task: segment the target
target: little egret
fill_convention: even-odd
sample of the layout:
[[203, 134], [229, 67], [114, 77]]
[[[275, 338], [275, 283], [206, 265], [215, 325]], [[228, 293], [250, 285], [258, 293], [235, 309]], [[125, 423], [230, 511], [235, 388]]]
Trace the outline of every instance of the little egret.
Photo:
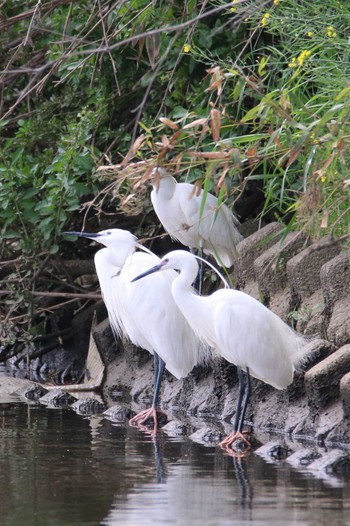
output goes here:
[[154, 168], [151, 177], [151, 183], [153, 187], [151, 194], [151, 200], [155, 211], [161, 223], [170, 236], [191, 249], [198, 249], [208, 255], [212, 255], [220, 266], [231, 267], [237, 256], [236, 246], [243, 238], [237, 228], [240, 224], [238, 220], [224, 203], [218, 203], [218, 199], [210, 193], [205, 193], [189, 183], [177, 183], [175, 179], [162, 168]]
[[[296, 333], [275, 314], [262, 304], [244, 292], [231, 289], [221, 289], [208, 296], [198, 296], [190, 286], [198, 272], [198, 263], [193, 255], [186, 251], [178, 250], [169, 253], [155, 266], [135, 277], [134, 281], [160, 270], [178, 269], [180, 273], [172, 283], [171, 289], [174, 300], [197, 335], [229, 362], [237, 365], [239, 380], [239, 392], [233, 432], [219, 444], [229, 452], [233, 442], [240, 437], [250, 446], [242, 431], [247, 406], [251, 390], [250, 385], [250, 375], [251, 375], [278, 389], [284, 389], [292, 382], [296, 362], [301, 359], [304, 342], [304, 338]], [[242, 370], [246, 373], [247, 382], [245, 387]]]
[[[146, 269], [160, 261], [158, 257], [137, 243], [137, 238], [129, 232], [121, 229], [111, 229], [96, 233], [78, 232], [64, 232], [68, 234], [91, 239], [100, 243], [106, 247], [97, 252], [94, 259], [97, 274], [112, 329], [118, 335], [128, 336], [132, 343], [149, 351], [154, 357], [154, 394], [151, 408], [140, 413], [130, 420], [131, 425], [144, 425], [149, 418], [154, 418], [154, 431], [157, 431], [157, 414], [165, 414], [158, 408], [158, 399], [162, 376], [165, 366], [177, 379], [187, 376], [199, 359], [203, 345], [195, 334], [172, 298], [171, 285], [177, 274], [174, 270], [166, 271], [160, 281], [156, 275], [147, 286], [142, 282], [137, 288], [130, 280], [142, 269]], [[137, 247], [148, 252], [135, 251]]]

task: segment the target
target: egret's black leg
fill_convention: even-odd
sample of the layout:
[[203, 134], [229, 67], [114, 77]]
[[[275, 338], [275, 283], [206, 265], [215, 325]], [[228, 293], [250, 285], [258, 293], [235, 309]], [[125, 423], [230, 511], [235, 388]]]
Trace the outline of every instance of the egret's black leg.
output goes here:
[[154, 391], [152, 404], [151, 409], [145, 410], [138, 414], [129, 421], [129, 424], [133, 426], [139, 426], [143, 428], [148, 425], [149, 419], [153, 418], [154, 425], [153, 429], [155, 433], [158, 428], [158, 422], [157, 415], [160, 414], [166, 417], [165, 413], [158, 408], [158, 401], [160, 388], [165, 366], [165, 362], [154, 352]]
[[234, 432], [240, 431], [240, 417], [242, 409], [242, 402], [245, 389], [245, 387], [243, 373], [240, 367], [237, 366], [238, 377], [239, 381], [239, 393], [236, 407], [236, 411], [234, 423]]
[[230, 454], [232, 454], [232, 450], [231, 447], [234, 442], [239, 439], [243, 441], [250, 449], [251, 445], [248, 439], [244, 435], [247, 433], [242, 432], [246, 411], [251, 392], [251, 386], [249, 370], [247, 367], [246, 374], [247, 379], [245, 385], [243, 373], [241, 369], [237, 366], [239, 381], [239, 392], [237, 404], [237, 408], [234, 423], [234, 429], [232, 433], [221, 442], [220, 441], [220, 446], [224, 449]]
[[152, 406], [155, 409], [159, 408], [158, 407], [158, 401], [160, 388], [163, 375], [165, 367], [165, 362], [158, 356], [156, 352], [154, 352], [154, 390]]
[[[200, 260], [199, 261], [199, 273], [198, 288], [198, 292], [201, 296], [202, 292], [204, 276], [204, 263], [202, 259]], [[198, 252], [200, 257], [203, 258], [204, 255], [202, 243], [201, 244]]]
[[[239, 423], [237, 430], [241, 434], [242, 430], [244, 423], [245, 416], [247, 408], [247, 407], [251, 393], [251, 382], [249, 369], [247, 366], [246, 371], [246, 380], [245, 397], [242, 409], [241, 408], [241, 413]], [[242, 370], [241, 373], [242, 375]]]

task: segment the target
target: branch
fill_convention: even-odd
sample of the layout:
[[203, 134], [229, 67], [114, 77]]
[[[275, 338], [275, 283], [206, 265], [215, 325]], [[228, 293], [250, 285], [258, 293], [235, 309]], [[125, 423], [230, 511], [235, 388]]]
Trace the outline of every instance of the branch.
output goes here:
[[[86, 293], [79, 293], [57, 292], [33, 291], [28, 291], [29, 294], [33, 296], [46, 297], [57, 297], [79, 299], [93, 299], [100, 300], [102, 296], [100, 294]], [[0, 290], [0, 296], [9, 295], [14, 293], [10, 290]]]
[[[229, 8], [240, 4], [247, 3], [247, 0], [238, 0], [219, 6], [210, 10], [182, 23], [163, 27], [137, 34], [110, 45], [101, 46], [91, 49], [70, 51], [69, 53], [63, 53], [60, 57], [45, 64], [38, 68], [14, 69], [6, 71], [11, 74], [36, 72], [40, 73], [53, 66], [57, 63], [69, 57], [75, 56], [88, 55], [103, 53], [108, 53], [123, 46], [154, 35], [171, 32], [180, 32], [201, 20], [216, 14], [224, 10], [228, 10]], [[258, 0], [253, 10], [259, 10], [264, 6], [270, 4], [270, 0]], [[60, 41], [59, 44], [63, 44], [67, 41]], [[73, 43], [70, 39], [69, 43]]]
[[[7, 19], [0, 19], [0, 32], [7, 28], [15, 24], [20, 21], [28, 18], [32, 18], [37, 12], [37, 4], [35, 7], [23, 13], [14, 16]], [[40, 10], [43, 12], [52, 10], [60, 6], [73, 3], [78, 0], [53, 0], [47, 3], [40, 6]]]

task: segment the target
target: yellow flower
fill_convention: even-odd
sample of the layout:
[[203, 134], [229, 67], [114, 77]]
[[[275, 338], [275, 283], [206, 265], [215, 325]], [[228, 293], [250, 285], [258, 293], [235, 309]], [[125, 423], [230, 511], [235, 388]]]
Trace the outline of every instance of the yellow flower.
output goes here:
[[261, 21], [261, 23], [262, 27], [266, 27], [267, 26], [269, 21], [270, 15], [269, 13], [265, 13], [262, 18]]
[[326, 180], [326, 176], [323, 175], [323, 177], [322, 175], [320, 179], [321, 181], [323, 184]]
[[273, 0], [273, 3], [276, 5], [278, 5], [280, 0]]
[[302, 66], [306, 60], [310, 57], [311, 53], [309, 50], [304, 50], [297, 56], [299, 57], [293, 57], [288, 65], [291, 69], [292, 68], [299, 66]]
[[[237, 8], [233, 6], [233, 7], [230, 8], [230, 12], [236, 12], [237, 10]], [[239, 0], [233, 0], [234, 4], [235, 3]]]
[[326, 29], [326, 35], [330, 38], [335, 38], [337, 35], [335, 28], [332, 26], [328, 26]]
[[183, 48], [183, 52], [186, 53], [190, 53], [191, 49], [191, 46], [188, 44], [184, 44]]
[[312, 37], [314, 33], [312, 31], [308, 31], [310, 32], [307, 32], [307, 37], [312, 38]]
[[311, 54], [311, 52], [307, 50], [303, 50], [299, 55], [297, 58], [299, 65], [303, 65], [306, 59], [307, 60]]

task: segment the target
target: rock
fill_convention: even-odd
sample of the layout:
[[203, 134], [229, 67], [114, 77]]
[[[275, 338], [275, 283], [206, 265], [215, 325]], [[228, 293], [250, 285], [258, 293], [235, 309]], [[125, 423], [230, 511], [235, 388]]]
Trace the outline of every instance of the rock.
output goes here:
[[291, 316], [291, 311], [292, 313], [294, 307], [293, 302], [293, 298], [289, 287], [280, 290], [270, 297], [268, 304], [270, 309], [288, 324], [291, 325], [291, 321], [293, 320], [293, 316]]
[[[302, 300], [302, 302], [298, 304], [298, 308], [293, 313], [293, 317], [297, 322], [295, 326], [296, 329], [299, 333], [310, 336], [319, 335], [324, 338], [326, 332], [326, 328], [324, 325], [325, 320], [324, 313], [324, 301], [322, 292], [319, 288], [317, 291]], [[293, 294], [294, 301], [297, 301], [295, 291], [291, 293]]]
[[330, 309], [338, 300], [348, 297], [350, 288], [350, 264], [349, 255], [346, 253], [341, 253], [329, 261], [322, 266], [320, 274], [320, 280], [326, 304]]
[[347, 417], [344, 417], [344, 412], [341, 413], [339, 409], [338, 413], [340, 417], [337, 422], [330, 431], [325, 438], [324, 443], [328, 447], [338, 447], [342, 448], [346, 447], [348, 449], [350, 444], [350, 440], [349, 421]]
[[321, 453], [311, 448], [303, 448], [289, 455], [286, 460], [294, 467], [299, 468], [307, 467], [308, 466], [321, 457]]
[[288, 281], [295, 295], [303, 299], [313, 294], [321, 287], [320, 272], [322, 267], [325, 263], [333, 258], [338, 254], [340, 249], [336, 244], [330, 246], [328, 238], [324, 239], [310, 246], [294, 257], [287, 262], [287, 275]]
[[287, 286], [287, 276], [286, 267], [287, 261], [297, 254], [307, 243], [307, 237], [301, 232], [294, 232], [289, 234], [282, 240], [263, 252], [254, 262], [254, 272], [261, 292], [264, 298], [268, 299], [274, 294]]
[[105, 407], [102, 402], [95, 398], [91, 398], [87, 397], [88, 398], [82, 398], [73, 403], [71, 407], [77, 414], [84, 415], [88, 416], [103, 413]]
[[51, 408], [66, 408], [71, 406], [77, 399], [67, 392], [63, 391], [59, 389], [53, 389], [49, 391], [43, 396], [39, 400], [39, 402], [44, 405]]
[[309, 369], [321, 361], [334, 352], [335, 346], [330, 342], [321, 338], [312, 339], [305, 347], [304, 352], [296, 368], [305, 371]]
[[163, 431], [168, 435], [174, 437], [182, 436], [186, 436], [188, 434], [189, 430], [189, 426], [186, 424], [178, 420], [172, 420], [166, 424], [163, 428]]
[[340, 385], [340, 396], [342, 403], [344, 414], [346, 418], [350, 418], [350, 371], [341, 378]]
[[261, 456], [266, 459], [281, 460], [286, 459], [291, 453], [291, 449], [289, 448], [283, 443], [279, 441], [269, 442], [265, 444], [256, 450], [255, 453]]
[[323, 471], [329, 474], [348, 474], [350, 469], [350, 461], [348, 453], [340, 449], [334, 449], [327, 452], [310, 464], [309, 463], [308, 469], [316, 471]]
[[349, 298], [347, 297], [335, 302], [333, 306], [332, 311], [328, 325], [327, 334], [331, 342], [333, 342], [337, 347], [344, 345], [350, 341], [350, 327], [349, 304]]
[[108, 365], [113, 362], [120, 353], [124, 350], [122, 341], [118, 338], [116, 339], [111, 329], [108, 318], [106, 319], [93, 328], [93, 332], [94, 338], [96, 345], [105, 365]]
[[128, 407], [123, 405], [117, 404], [109, 408], [103, 413], [106, 418], [111, 421], [121, 423], [125, 423], [135, 415], [135, 413]]
[[306, 372], [305, 377], [306, 390], [308, 398], [309, 404], [320, 407], [324, 407], [339, 396], [340, 392], [340, 380], [350, 369], [350, 344], [344, 346], [329, 356]]
[[342, 420], [344, 415], [341, 402], [338, 399], [329, 404], [319, 413], [318, 418], [315, 419], [315, 428], [314, 435], [316, 439], [319, 444], [325, 444], [329, 437], [333, 431], [335, 427], [339, 425]]
[[48, 390], [43, 387], [42, 385], [38, 384], [33, 384], [33, 385], [27, 388], [23, 391], [23, 396], [29, 400], [36, 401], [37, 401], [41, 398], [47, 393], [48, 393]]
[[221, 434], [217, 429], [207, 426], [196, 431], [188, 437], [193, 441], [199, 443], [203, 445], [208, 445], [212, 446], [216, 444], [221, 440]]
[[269, 224], [251, 235], [238, 244], [239, 259], [235, 268], [235, 273], [237, 273], [237, 279], [240, 286], [244, 286], [246, 282], [254, 279], [254, 260], [270, 247], [275, 244], [277, 239], [280, 239], [280, 233], [282, 229], [281, 225], [276, 222]]

